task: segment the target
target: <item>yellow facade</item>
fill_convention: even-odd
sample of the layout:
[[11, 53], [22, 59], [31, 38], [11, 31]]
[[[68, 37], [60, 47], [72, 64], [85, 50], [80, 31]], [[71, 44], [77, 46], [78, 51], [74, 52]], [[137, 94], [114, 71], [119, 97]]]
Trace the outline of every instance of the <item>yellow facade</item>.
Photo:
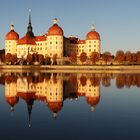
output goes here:
[[12, 55], [17, 54], [17, 41], [15, 40], [5, 40], [5, 54], [9, 53], [12, 54]]

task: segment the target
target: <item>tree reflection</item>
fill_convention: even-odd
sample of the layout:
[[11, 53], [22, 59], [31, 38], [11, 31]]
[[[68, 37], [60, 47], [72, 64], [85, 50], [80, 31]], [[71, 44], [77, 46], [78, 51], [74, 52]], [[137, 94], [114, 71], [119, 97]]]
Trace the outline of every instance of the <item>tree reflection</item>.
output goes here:
[[91, 85], [95, 87], [95, 86], [99, 86], [100, 84], [100, 80], [98, 76], [94, 75], [92, 75], [91, 79], [90, 77]]
[[108, 74], [104, 75], [103, 74], [102, 81], [102, 85], [106, 87], [109, 87], [111, 84], [111, 79], [110, 75], [106, 75]]
[[85, 76], [81, 76], [80, 78], [80, 82], [82, 86], [85, 86], [87, 81], [87, 78]]
[[116, 84], [117, 88], [123, 88], [125, 84], [125, 75], [121, 74], [120, 74], [116, 77]]

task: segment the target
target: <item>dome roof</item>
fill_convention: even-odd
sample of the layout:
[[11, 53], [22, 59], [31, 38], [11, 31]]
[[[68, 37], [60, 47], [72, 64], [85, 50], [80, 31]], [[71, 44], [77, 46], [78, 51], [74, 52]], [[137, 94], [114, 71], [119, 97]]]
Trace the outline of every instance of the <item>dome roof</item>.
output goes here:
[[6, 40], [18, 40], [19, 39], [19, 35], [13, 30], [12, 30], [6, 34]]
[[100, 40], [100, 36], [98, 32], [95, 31], [94, 25], [91, 26], [91, 30], [88, 34], [87, 32], [86, 39], [87, 40]]
[[18, 40], [18, 45], [26, 45], [24, 44], [31, 45], [36, 45], [36, 41], [34, 37], [31, 37], [26, 34], [25, 36]]
[[19, 98], [17, 97], [6, 97], [6, 100], [9, 105], [13, 107], [17, 102], [18, 104]]
[[100, 36], [98, 32], [94, 31], [90, 31], [86, 36], [86, 40], [100, 40]]
[[10, 33], [9, 31], [6, 35], [6, 40], [18, 40], [19, 38], [18, 32], [17, 34], [14, 30], [14, 25], [11, 25], [11, 28]]
[[86, 96], [86, 100], [89, 105], [94, 106], [97, 104], [98, 104], [99, 100], [100, 100], [100, 96], [96, 97], [92, 97], [88, 96], [87, 98]]
[[53, 26], [50, 27], [48, 31], [48, 34], [46, 35], [51, 36], [63, 36], [63, 31], [61, 27], [59, 26], [58, 26], [57, 22], [58, 22], [56, 18], [55, 17]]
[[61, 110], [61, 109], [63, 105], [63, 103], [61, 102], [48, 102], [48, 106], [52, 112], [56, 113]]

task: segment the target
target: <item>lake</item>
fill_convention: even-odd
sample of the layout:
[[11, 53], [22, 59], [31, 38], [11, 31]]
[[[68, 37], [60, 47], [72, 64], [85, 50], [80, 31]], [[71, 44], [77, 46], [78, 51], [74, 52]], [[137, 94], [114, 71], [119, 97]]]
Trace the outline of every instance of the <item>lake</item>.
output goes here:
[[75, 73], [43, 73], [39, 72], [29, 73], [24, 73], [0, 73], [0, 135], [2, 140], [29, 139], [37, 140], [46, 139], [78, 139], [82, 140], [89, 139], [104, 140], [108, 139], [117, 140], [140, 140], [140, 74], [111, 74], [103, 73], [105, 74], [93, 73], [89, 74]]

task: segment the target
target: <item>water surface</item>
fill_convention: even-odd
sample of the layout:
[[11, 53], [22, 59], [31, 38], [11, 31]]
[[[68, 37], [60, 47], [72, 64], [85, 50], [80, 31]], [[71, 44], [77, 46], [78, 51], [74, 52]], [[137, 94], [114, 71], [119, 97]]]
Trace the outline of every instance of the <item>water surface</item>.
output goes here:
[[121, 140], [140, 140], [140, 89], [139, 91], [140, 83], [140, 74], [77, 74], [51, 73], [40, 73], [36, 72], [34, 73], [0, 73], [0, 92], [1, 90], [0, 99], [0, 135], [3, 140], [28, 139], [32, 139], [36, 140], [41, 139], [91, 139], [102, 140], [106, 139]]

